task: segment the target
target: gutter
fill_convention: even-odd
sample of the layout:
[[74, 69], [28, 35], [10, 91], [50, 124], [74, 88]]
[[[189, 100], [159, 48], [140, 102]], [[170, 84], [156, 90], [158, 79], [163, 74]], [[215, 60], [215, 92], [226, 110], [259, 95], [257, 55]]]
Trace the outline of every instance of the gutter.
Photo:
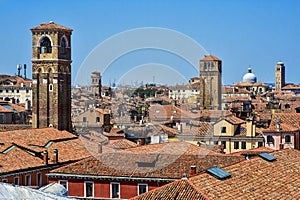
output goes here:
[[49, 173], [45, 175], [47, 176], [50, 177], [59, 177], [74, 178], [83, 179], [81, 178], [99, 179], [101, 180], [106, 179], [122, 180], [126, 180], [143, 181], [147, 180], [146, 181], [171, 182], [178, 180], [180, 179], [172, 178], [154, 178], [136, 177], [131, 177], [113, 176], [103, 176], [89, 175], [73, 174], [55, 173]]

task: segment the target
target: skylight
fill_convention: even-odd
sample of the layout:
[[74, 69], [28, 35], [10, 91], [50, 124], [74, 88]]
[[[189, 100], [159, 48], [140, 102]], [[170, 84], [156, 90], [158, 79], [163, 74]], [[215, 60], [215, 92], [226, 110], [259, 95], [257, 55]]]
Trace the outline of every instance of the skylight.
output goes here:
[[54, 142], [50, 141], [45, 145], [45, 149], [46, 148], [50, 147], [53, 143]]
[[260, 153], [259, 156], [264, 159], [270, 162], [276, 161], [276, 158], [273, 156], [267, 153]]
[[207, 172], [211, 175], [219, 179], [219, 180], [223, 180], [231, 177], [231, 174], [230, 174], [222, 169], [218, 167], [213, 167], [206, 170], [206, 172]]
[[12, 146], [8, 148], [1, 153], [6, 154], [16, 147], [17, 146], [13, 145]]

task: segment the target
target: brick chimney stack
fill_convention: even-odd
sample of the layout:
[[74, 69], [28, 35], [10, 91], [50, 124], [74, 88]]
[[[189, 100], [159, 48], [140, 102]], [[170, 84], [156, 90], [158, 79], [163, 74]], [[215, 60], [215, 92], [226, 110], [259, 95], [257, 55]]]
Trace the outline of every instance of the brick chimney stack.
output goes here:
[[46, 150], [44, 150], [43, 155], [43, 161], [47, 166], [48, 164], [48, 151]]
[[59, 150], [55, 149], [53, 151], [53, 158], [52, 159], [53, 163], [57, 164], [58, 162], [58, 151]]

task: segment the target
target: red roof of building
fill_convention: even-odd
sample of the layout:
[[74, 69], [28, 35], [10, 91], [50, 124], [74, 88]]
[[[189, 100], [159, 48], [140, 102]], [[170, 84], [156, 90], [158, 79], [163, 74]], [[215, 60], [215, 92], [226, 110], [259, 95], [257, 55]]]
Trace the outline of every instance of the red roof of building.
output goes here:
[[49, 23], [42, 23], [38, 26], [30, 29], [32, 31], [48, 30], [62, 30], [70, 32], [73, 31], [71, 28], [65, 27], [61, 25], [53, 23], [55, 22], [50, 21]]
[[81, 161], [53, 170], [49, 175], [59, 176], [64, 174], [75, 175], [81, 175], [82, 177], [89, 175], [100, 177], [107, 177], [150, 178], [154, 179], [156, 178], [169, 180], [180, 179], [186, 172], [189, 176], [191, 166], [196, 166], [196, 175], [208, 168], [216, 165], [225, 166], [244, 160], [243, 156], [235, 155], [235, 156], [216, 153], [204, 148], [185, 142], [174, 142], [172, 143], [167, 143], [135, 147], [120, 151], [101, 153], [96, 156], [87, 158]]
[[300, 181], [300, 151], [293, 149], [284, 149], [286, 150], [276, 151], [269, 154], [275, 157], [276, 160], [272, 162], [266, 160], [258, 156], [255, 156], [251, 158], [226, 167], [221, 168], [231, 175], [221, 180], [210, 174], [205, 172], [197, 176], [192, 177], [187, 180], [182, 179], [153, 190], [133, 198], [134, 199], [166, 199], [189, 199], [300, 199], [300, 193], [299, 187]]
[[143, 194], [133, 198], [130, 199], [135, 200], [150, 200], [165, 199], [188, 200], [186, 199], [194, 200], [192, 199], [203, 200], [208, 199], [206, 195], [205, 195], [190, 181], [186, 179], [183, 179], [176, 181], [163, 186], [155, 189]]
[[272, 117], [270, 125], [268, 129], [264, 130], [264, 132], [278, 132], [277, 123], [277, 119], [280, 119], [280, 132], [294, 132], [300, 130], [300, 114], [298, 113], [275, 113]]
[[56, 129], [52, 128], [45, 128], [41, 129], [31, 129], [0, 132], [0, 174], [8, 174], [16, 170], [27, 170], [34, 167], [44, 167], [46, 166], [41, 156], [43, 151], [48, 150], [48, 155], [49, 163], [53, 164], [52, 157], [54, 149], [58, 149], [58, 159], [59, 163], [62, 163], [79, 160], [89, 156], [90, 154], [82, 143], [80, 139], [76, 136], [66, 131], [60, 131]]
[[300, 183], [300, 151], [293, 149], [287, 149], [271, 153], [276, 159], [276, 161], [270, 162], [260, 157], [257, 157], [223, 168], [226, 171], [232, 176], [227, 179], [221, 181], [208, 173], [204, 173], [198, 176], [190, 178], [190, 181], [210, 199], [300, 199], [300, 193], [299, 187]]
[[220, 59], [212, 55], [205, 55], [205, 57], [200, 60], [202, 61], [222, 61]]

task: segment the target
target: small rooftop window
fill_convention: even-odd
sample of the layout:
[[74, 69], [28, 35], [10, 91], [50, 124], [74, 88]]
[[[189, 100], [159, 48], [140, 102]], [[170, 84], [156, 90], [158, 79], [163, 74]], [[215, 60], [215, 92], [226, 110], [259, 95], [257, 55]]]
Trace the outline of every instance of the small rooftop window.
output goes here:
[[14, 145], [8, 148], [1, 153], [6, 154], [12, 150], [17, 146]]
[[265, 160], [269, 161], [270, 162], [276, 161], [276, 158], [273, 156], [267, 153], [260, 153], [259, 156]]
[[206, 170], [206, 172], [207, 172], [211, 175], [215, 177], [220, 180], [224, 180], [231, 177], [231, 174], [230, 174], [222, 169], [218, 167], [213, 167]]
[[50, 147], [53, 143], [54, 142], [50, 141], [45, 145], [45, 149], [46, 148]]

